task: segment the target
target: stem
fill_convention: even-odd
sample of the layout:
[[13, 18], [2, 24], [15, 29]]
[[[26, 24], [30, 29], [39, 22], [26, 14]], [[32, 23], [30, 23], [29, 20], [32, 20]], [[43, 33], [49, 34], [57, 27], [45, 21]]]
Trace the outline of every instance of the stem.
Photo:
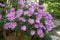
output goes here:
[[6, 31], [3, 30], [3, 35], [5, 38], [6, 39], [7, 39], [6, 35]]

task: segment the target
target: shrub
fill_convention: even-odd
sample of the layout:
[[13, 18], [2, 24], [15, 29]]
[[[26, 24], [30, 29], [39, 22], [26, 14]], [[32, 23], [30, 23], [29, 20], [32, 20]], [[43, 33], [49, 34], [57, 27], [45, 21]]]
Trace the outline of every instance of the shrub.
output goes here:
[[[52, 30], [54, 23], [53, 23], [53, 17], [48, 12], [43, 11], [44, 8], [46, 7], [42, 5], [39, 5], [34, 2], [27, 3], [22, 0], [18, 0], [18, 5], [19, 5], [18, 9], [15, 8], [12, 8], [8, 11], [8, 13], [5, 14], [4, 16], [2, 13], [0, 14], [0, 26], [2, 27], [0, 28], [1, 30], [3, 29], [6, 30], [6, 32], [7, 34], [10, 34], [11, 32], [15, 32], [18, 33], [18, 32], [22, 33], [23, 35], [25, 35], [24, 37], [26, 37], [26, 40], [27, 40], [27, 38], [29, 38], [28, 40], [32, 39], [31, 40], [37, 40], [38, 39], [38, 40], [50, 40], [51, 39], [50, 36], [48, 35], [48, 32]], [[24, 40], [25, 40], [25, 39]]]

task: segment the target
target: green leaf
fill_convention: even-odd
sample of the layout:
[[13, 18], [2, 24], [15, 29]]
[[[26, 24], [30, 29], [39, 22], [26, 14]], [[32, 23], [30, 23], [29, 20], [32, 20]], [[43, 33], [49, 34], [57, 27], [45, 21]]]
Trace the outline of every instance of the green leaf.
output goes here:
[[46, 32], [44, 32], [45, 36], [44, 36], [43, 40], [52, 40], [50, 34]]

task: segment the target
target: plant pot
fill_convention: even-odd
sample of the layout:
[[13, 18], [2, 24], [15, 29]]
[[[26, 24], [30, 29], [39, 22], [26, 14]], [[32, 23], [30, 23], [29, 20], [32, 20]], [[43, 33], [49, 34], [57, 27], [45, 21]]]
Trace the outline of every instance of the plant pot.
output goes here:
[[24, 40], [23, 34], [19, 32], [19, 33], [16, 34], [15, 32], [11, 33], [7, 36], [6, 31], [5, 32], [4, 30], [3, 35], [5, 39], [6, 40]]

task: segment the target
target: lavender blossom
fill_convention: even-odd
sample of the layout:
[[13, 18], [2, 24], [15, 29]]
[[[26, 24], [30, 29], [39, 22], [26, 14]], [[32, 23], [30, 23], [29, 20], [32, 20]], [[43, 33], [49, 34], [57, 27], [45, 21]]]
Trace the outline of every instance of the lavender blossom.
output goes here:
[[16, 11], [17, 15], [16, 14], [16, 18], [18, 18], [23, 14], [23, 10], [21, 9], [20, 9]]
[[35, 29], [36, 28], [39, 28], [39, 24], [34, 24]]
[[35, 19], [36, 23], [40, 23], [40, 19], [36, 19], [36, 21]]
[[14, 29], [17, 25], [17, 23], [16, 22], [12, 22], [10, 23], [12, 27], [9, 28]]
[[44, 34], [42, 30], [43, 29], [39, 29], [38, 28], [37, 33], [42, 39], [44, 36]]
[[15, 8], [11, 8], [9, 13], [14, 14], [15, 14]]
[[9, 22], [4, 25], [4, 29], [9, 29], [7, 28], [14, 29], [17, 25], [17, 23], [15, 22]]
[[26, 31], [27, 29], [27, 28], [24, 24], [22, 27], [21, 25], [21, 30]]
[[54, 25], [53, 21], [48, 19], [45, 19], [45, 24], [48, 25]]
[[34, 12], [34, 8], [33, 7], [29, 7], [29, 10], [32, 15]]
[[30, 19], [27, 21], [31, 24], [34, 24], [34, 19]]
[[29, 11], [24, 11], [24, 15], [28, 15], [29, 13]]
[[42, 17], [43, 16], [42, 13], [39, 13], [35, 16], [37, 17], [35, 18], [40, 20]]
[[23, 0], [18, 0], [18, 4], [22, 5], [24, 2]]
[[30, 33], [32, 36], [35, 35], [35, 31], [34, 30], [30, 30]]
[[29, 14], [26, 15], [30, 17], [33, 15], [29, 13]]
[[38, 4], [34, 2], [31, 2], [31, 5], [35, 8], [37, 9], [38, 8]]
[[8, 25], [10, 23], [6, 23], [5, 25], [4, 23], [4, 29], [8, 29], [9, 28]]
[[18, 0], [18, 4], [20, 5], [20, 8], [24, 8], [25, 4], [26, 3], [22, 0]]
[[48, 32], [49, 31], [50, 31], [54, 28], [50, 25], [47, 25], [46, 27]]
[[43, 23], [40, 22], [39, 25], [40, 28], [43, 28], [44, 27]]
[[0, 14], [0, 19], [2, 19], [2, 14]]
[[20, 21], [25, 22], [26, 20], [24, 17], [20, 17], [19, 19]]
[[53, 18], [47, 11], [45, 18], [48, 19], [53, 19]]
[[0, 7], [2, 4], [3, 3], [0, 3]]
[[12, 21], [16, 18], [15, 15], [8, 13], [6, 16], [9, 21]]
[[25, 6], [25, 4], [23, 4], [19, 7], [22, 8], [26, 7]]
[[3, 7], [6, 5], [4, 4], [0, 5]]
[[3, 7], [6, 5], [1, 3], [0, 2], [0, 6]]
[[38, 13], [41, 14], [43, 14], [43, 10], [39, 9], [38, 8]]

